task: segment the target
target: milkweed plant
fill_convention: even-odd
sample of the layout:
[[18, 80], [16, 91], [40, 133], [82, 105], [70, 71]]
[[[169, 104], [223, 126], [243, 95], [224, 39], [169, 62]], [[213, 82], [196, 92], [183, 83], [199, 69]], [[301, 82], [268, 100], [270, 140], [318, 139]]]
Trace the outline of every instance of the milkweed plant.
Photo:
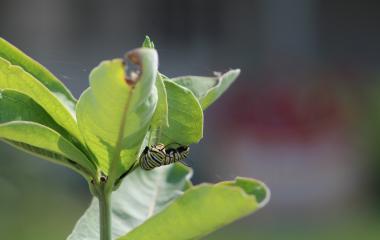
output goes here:
[[[52, 73], [5, 40], [0, 37], [0, 139], [17, 148], [58, 164], [64, 165], [81, 175], [87, 182], [93, 199], [88, 209], [78, 221], [67, 240], [108, 240], [112, 239], [127, 240], [176, 240], [199, 239], [221, 227], [258, 210], [268, 202], [270, 193], [267, 187], [260, 181], [248, 178], [238, 177], [234, 180], [214, 184], [206, 183], [194, 186], [191, 182], [192, 169], [178, 161], [186, 157], [192, 144], [197, 144], [203, 137], [203, 112], [223, 94], [239, 75], [240, 70], [236, 69], [210, 77], [186, 76], [171, 78], [158, 72], [158, 54], [150, 40], [147, 36], [142, 47], [130, 51], [122, 58], [104, 61], [92, 70], [89, 77], [89, 88], [83, 92], [77, 101], [69, 91]], [[154, 146], [160, 146], [163, 153], [161, 160], [149, 151], [154, 151]], [[142, 168], [141, 159], [154, 166]], [[174, 145], [178, 146], [169, 150], [164, 147]]]

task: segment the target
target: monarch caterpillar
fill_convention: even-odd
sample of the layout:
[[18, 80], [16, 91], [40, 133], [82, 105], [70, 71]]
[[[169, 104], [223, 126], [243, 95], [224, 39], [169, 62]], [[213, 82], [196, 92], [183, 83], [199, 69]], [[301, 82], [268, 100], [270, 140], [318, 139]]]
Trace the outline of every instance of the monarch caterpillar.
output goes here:
[[157, 167], [163, 166], [164, 165], [168, 165], [176, 162], [181, 161], [188, 157], [191, 149], [187, 146], [181, 146], [177, 148], [168, 148], [163, 144], [158, 144], [150, 146], [151, 147], [146, 146], [139, 159], [140, 167], [145, 170], [151, 170]]

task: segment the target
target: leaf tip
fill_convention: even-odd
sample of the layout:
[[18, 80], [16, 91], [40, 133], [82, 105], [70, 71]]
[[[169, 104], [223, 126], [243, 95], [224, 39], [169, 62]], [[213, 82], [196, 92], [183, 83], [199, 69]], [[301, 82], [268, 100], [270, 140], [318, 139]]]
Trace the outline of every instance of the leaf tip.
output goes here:
[[146, 35], [142, 45], [142, 47], [147, 48], [149, 48], [154, 49], [155, 47], [153, 41], [151, 41], [150, 37], [147, 35]]
[[232, 81], [236, 80], [236, 78], [240, 75], [241, 71], [238, 67], [237, 69], [232, 69], [222, 75], [219, 76], [222, 77], [228, 77], [232, 79], [234, 80]]
[[259, 208], [261, 208], [265, 206], [269, 201], [271, 196], [271, 192], [267, 185], [261, 181], [255, 179], [243, 177], [236, 177], [235, 182], [234, 180], [234, 185], [238, 186], [248, 194], [251, 195], [255, 196]]

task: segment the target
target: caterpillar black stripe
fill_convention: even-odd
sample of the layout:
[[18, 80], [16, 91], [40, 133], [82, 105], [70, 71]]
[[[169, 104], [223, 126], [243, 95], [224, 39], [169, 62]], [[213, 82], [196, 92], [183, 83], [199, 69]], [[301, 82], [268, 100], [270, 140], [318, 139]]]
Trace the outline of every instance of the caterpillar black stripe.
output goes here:
[[155, 168], [160, 166], [167, 165], [184, 160], [189, 156], [190, 150], [189, 146], [181, 146], [177, 148], [166, 148], [164, 144], [156, 144], [158, 145], [153, 145], [149, 147], [147, 146], [142, 153], [139, 160], [140, 167], [145, 170], [151, 170]]

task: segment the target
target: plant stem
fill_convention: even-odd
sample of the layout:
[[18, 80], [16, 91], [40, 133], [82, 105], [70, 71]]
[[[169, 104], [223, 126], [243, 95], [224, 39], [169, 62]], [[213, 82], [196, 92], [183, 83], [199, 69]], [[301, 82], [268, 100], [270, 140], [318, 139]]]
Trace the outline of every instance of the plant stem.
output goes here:
[[100, 220], [100, 240], [111, 240], [111, 195], [108, 191], [104, 191], [105, 188], [101, 188], [98, 195], [99, 204]]

